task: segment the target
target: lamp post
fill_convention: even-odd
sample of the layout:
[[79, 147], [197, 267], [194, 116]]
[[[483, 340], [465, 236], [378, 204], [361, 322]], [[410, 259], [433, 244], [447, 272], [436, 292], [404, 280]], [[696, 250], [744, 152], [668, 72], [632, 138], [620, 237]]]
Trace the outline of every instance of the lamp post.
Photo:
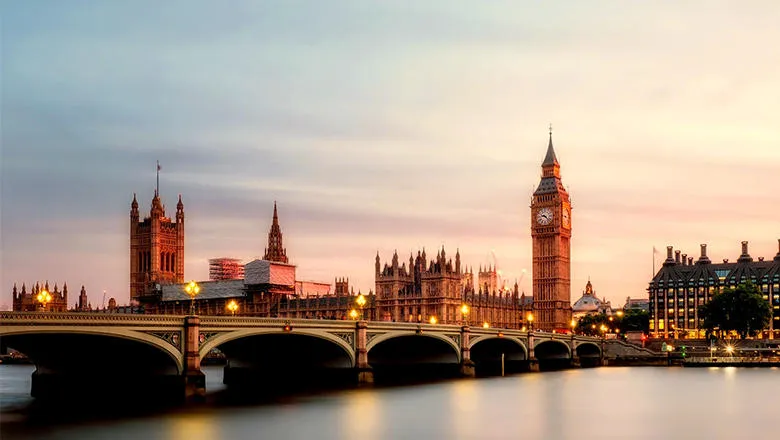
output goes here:
[[437, 320], [436, 316], [431, 316], [429, 320], [429, 323], [433, 325], [434, 325], [438, 323], [438, 318]]
[[534, 318], [533, 313], [528, 313], [527, 318], [527, 319], [529, 326], [529, 331], [531, 332], [535, 331], [533, 329], [533, 324]]
[[363, 307], [364, 307], [366, 303], [366, 299], [364, 295], [361, 294], [363, 293], [359, 293], [356, 299], [356, 302], [360, 310], [359, 316], [362, 321], [364, 318], [363, 311]]
[[194, 298], [199, 294], [200, 290], [200, 286], [194, 281], [190, 281], [185, 288], [185, 291], [191, 300], [190, 307], [190, 315], [195, 315], [194, 308]]
[[36, 297], [36, 299], [40, 305], [43, 312], [44, 311], [46, 310], [46, 305], [50, 302], [52, 301], [52, 297], [50, 293], [46, 290], [45, 289], [40, 291]]
[[577, 321], [574, 319], [572, 319], [570, 323], [571, 329], [571, 331], [573, 335], [575, 334], [575, 330], [577, 325]]
[[460, 310], [462, 317], [463, 325], [467, 327], [468, 323], [467, 317], [469, 313], [470, 309], [468, 305], [464, 303], [461, 307]]
[[239, 306], [235, 300], [231, 300], [227, 305], [227, 309], [230, 311], [232, 315], [235, 315], [236, 311], [237, 311]]
[[357, 320], [359, 315], [357, 310], [353, 309], [351, 309], [349, 313], [349, 317], [353, 320]]

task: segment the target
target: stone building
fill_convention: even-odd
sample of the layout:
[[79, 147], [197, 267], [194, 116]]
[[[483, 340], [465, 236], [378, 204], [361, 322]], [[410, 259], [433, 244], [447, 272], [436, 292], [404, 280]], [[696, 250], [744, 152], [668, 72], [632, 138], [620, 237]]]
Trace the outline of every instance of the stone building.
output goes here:
[[535, 328], [547, 331], [558, 330], [568, 332], [572, 315], [570, 282], [571, 274], [570, 242], [572, 233], [571, 205], [568, 193], [561, 182], [560, 166], [553, 147], [551, 129], [546, 156], [542, 164], [542, 176], [539, 184], [533, 195], [531, 206], [531, 233], [533, 245], [533, 302], [535, 322]]
[[[348, 319], [350, 310], [358, 308], [354, 292], [349, 293], [347, 279], [336, 278], [335, 292], [331, 293], [330, 283], [297, 280], [296, 266], [290, 263], [284, 247], [277, 206], [274, 202], [273, 216], [264, 259], [252, 261], [243, 266], [243, 276], [239, 279], [198, 281], [200, 291], [192, 301], [185, 291], [187, 283], [158, 283], [148, 295], [141, 297], [144, 313], [175, 314], [188, 314], [192, 305], [195, 313], [202, 315], [229, 315], [234, 313], [246, 316], [327, 319]], [[362, 309], [366, 318], [373, 317], [373, 295], [366, 295], [367, 305]], [[234, 302], [237, 307], [234, 312], [227, 307]]]
[[[426, 250], [418, 251], [417, 256], [410, 255], [408, 264], [400, 262], [396, 251], [393, 255], [391, 261], [383, 266], [378, 253], [375, 260], [376, 317], [380, 320], [402, 322], [430, 322], [433, 317], [439, 324], [460, 324], [467, 322], [471, 325], [486, 325], [503, 328], [520, 328], [523, 324], [524, 310], [530, 310], [529, 303], [521, 304], [517, 286], [512, 290], [499, 288], [496, 267], [480, 268], [478, 273], [479, 289], [475, 291], [473, 270], [462, 267], [458, 250], [453, 261], [447, 258], [446, 251], [443, 247], [432, 260], [428, 261]], [[469, 308], [468, 314], [464, 317], [460, 309], [465, 303]]]
[[764, 331], [762, 336], [768, 338], [780, 338], [780, 238], [778, 244], [778, 251], [773, 260], [765, 260], [762, 256], [755, 261], [748, 252], [748, 241], [743, 241], [740, 255], [734, 263], [725, 258], [722, 263], [713, 263], [708, 257], [706, 244], [701, 245], [699, 258], [695, 261], [671, 246], [667, 247], [667, 256], [662, 266], [650, 282], [648, 289], [649, 295], [650, 329], [651, 334], [656, 337], [704, 337], [703, 321], [698, 314], [698, 307], [706, 303], [720, 290], [734, 287], [743, 283], [750, 282], [758, 286], [763, 296], [769, 303], [773, 315], [768, 329]]
[[176, 208], [175, 221], [165, 216], [165, 208], [156, 189], [151, 204], [150, 214], [141, 221], [135, 193], [131, 202], [130, 221], [130, 295], [131, 302], [137, 301], [150, 294], [155, 290], [159, 291], [161, 285], [184, 282], [184, 207], [180, 194]]
[[601, 314], [612, 315], [613, 309], [612, 311], [611, 302], [605, 299], [599, 299], [593, 289], [592, 283], [589, 278], [581, 297], [572, 305], [572, 315], [574, 319], [578, 320], [584, 316]]
[[[20, 291], [17, 290], [17, 286], [15, 283], [12, 290], [13, 311], [19, 311], [29, 312], [36, 311], [42, 311], [65, 312], [68, 308], [68, 294], [67, 283], [64, 284], [61, 291], [55, 282], [54, 290], [50, 290], [48, 280], [42, 287], [38, 282], [32, 287], [30, 292], [27, 292], [25, 283], [23, 283]], [[48, 294], [49, 301], [45, 304], [38, 299], [38, 294]]]

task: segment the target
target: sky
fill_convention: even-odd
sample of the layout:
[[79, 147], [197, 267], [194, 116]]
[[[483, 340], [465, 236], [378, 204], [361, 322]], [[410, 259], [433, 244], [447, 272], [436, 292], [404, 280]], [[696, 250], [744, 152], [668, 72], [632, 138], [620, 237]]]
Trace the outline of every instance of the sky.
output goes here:
[[373, 290], [375, 254], [388, 262], [396, 249], [404, 262], [424, 246], [430, 256], [443, 246], [473, 268], [496, 263], [505, 278], [531, 294], [530, 196], [539, 181], [550, 124], [564, 182], [572, 198], [572, 300], [577, 300], [590, 277], [597, 295], [621, 306], [627, 297], [644, 297], [653, 268], [653, 247], [659, 248], [658, 266], [668, 244], [698, 258], [699, 243], [707, 243], [712, 261], [739, 256], [741, 240], [750, 241], [750, 254], [770, 259], [777, 253], [780, 234], [780, 32], [780, 5], [775, 1], [489, 1], [230, 1], [69, 1], [2, 1], [2, 47], [0, 185], [0, 306], [10, 307], [12, 284], [68, 283], [72, 304], [81, 285], [85, 285], [93, 305], [101, 305], [103, 293], [123, 304], [129, 300], [129, 209], [135, 192], [142, 211], [148, 213], [155, 184], [156, 160], [161, 163], [160, 192], [170, 216], [181, 193], [186, 215], [185, 278], [208, 279], [208, 258], [228, 256], [248, 261], [263, 255], [275, 200], [288, 254], [301, 279], [329, 281], [346, 276], [357, 291]]

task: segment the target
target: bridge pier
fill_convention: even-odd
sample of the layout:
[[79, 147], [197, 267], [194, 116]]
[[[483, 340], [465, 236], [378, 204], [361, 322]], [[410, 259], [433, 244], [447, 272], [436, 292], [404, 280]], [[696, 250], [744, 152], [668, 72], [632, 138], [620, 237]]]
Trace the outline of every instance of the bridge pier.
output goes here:
[[367, 322], [362, 320], [356, 323], [356, 368], [358, 385], [363, 386], [372, 385], [374, 382], [373, 368], [368, 364], [367, 351]]
[[199, 342], [199, 334], [200, 318], [197, 316], [186, 316], [184, 326], [185, 333], [184, 342], [184, 350], [185, 360], [183, 378], [183, 393], [185, 402], [196, 402], [205, 400], [206, 387], [205, 384], [205, 376], [200, 367]]
[[470, 357], [470, 329], [468, 325], [463, 325], [461, 328], [461, 344], [460, 348], [461, 352], [461, 360], [459, 368], [459, 374], [463, 377], [468, 377], [472, 378], [476, 376], [476, 366]]

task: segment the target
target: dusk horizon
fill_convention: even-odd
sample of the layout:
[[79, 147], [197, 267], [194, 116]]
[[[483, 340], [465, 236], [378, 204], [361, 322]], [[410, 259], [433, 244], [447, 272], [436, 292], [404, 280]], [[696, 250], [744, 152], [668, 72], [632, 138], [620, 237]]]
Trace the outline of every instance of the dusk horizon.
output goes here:
[[237, 3], [233, 11], [173, 2], [151, 8], [153, 3], [97, 4], [88, 9], [56, 3], [3, 3], [2, 174], [0, 308], [11, 309], [11, 287], [43, 282], [68, 284], [70, 306], [84, 284], [93, 307], [100, 307], [103, 291], [122, 305], [130, 302], [129, 207], [135, 193], [142, 217], [149, 216], [158, 159], [160, 194], [170, 218], [181, 193], [185, 215], [185, 280], [208, 280], [208, 258], [235, 257], [247, 262], [264, 255], [275, 200], [288, 257], [302, 279], [327, 282], [346, 276], [356, 292], [374, 290], [374, 256], [388, 263], [396, 249], [402, 262], [425, 247], [430, 259], [443, 245], [449, 257], [458, 250], [467, 268], [495, 264], [511, 286], [517, 279], [520, 291], [531, 296], [531, 203], [547, 148], [549, 123], [563, 182], [572, 199], [571, 301], [578, 299], [590, 278], [597, 294], [620, 307], [627, 298], [645, 298], [654, 267], [658, 270], [670, 245], [697, 260], [703, 242], [713, 262], [738, 259], [742, 241], [749, 241], [751, 257], [770, 260], [778, 254], [780, 141], [780, 62], [770, 41], [780, 41], [780, 10], [771, 1], [741, 8], [737, 2], [662, 2], [651, 6], [600, 4], [495, 2], [477, 9], [437, 2], [392, 8], [349, 1], [323, 5]]

